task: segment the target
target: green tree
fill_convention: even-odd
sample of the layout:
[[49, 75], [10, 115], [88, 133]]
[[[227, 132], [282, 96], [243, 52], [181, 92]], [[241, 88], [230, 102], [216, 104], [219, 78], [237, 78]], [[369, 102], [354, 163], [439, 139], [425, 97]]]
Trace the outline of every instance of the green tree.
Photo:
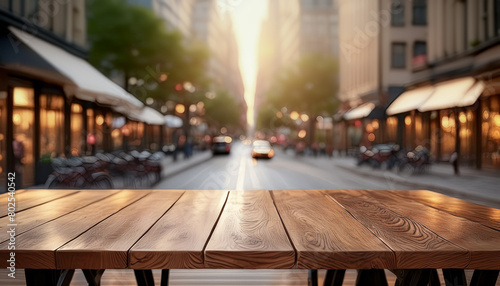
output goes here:
[[[118, 72], [123, 75], [126, 89], [143, 101], [148, 97], [159, 99], [166, 101], [170, 97], [178, 95], [175, 88], [179, 84], [189, 81], [200, 91], [207, 86], [209, 81], [205, 74], [205, 66], [209, 56], [206, 48], [200, 45], [192, 45], [187, 49], [183, 43], [183, 37], [176, 31], [167, 31], [162, 20], [155, 16], [153, 11], [143, 7], [128, 4], [126, 0], [90, 0], [88, 4], [89, 17], [88, 22], [88, 35], [91, 48], [89, 58], [90, 62], [104, 73], [108, 75]], [[138, 81], [135, 86], [129, 86], [129, 81], [132, 77]]]
[[278, 110], [285, 106], [288, 110], [307, 114], [311, 118], [310, 123], [309, 140], [314, 137], [314, 130], [317, 116], [322, 115], [333, 115], [338, 105], [336, 97], [338, 89], [337, 77], [338, 73], [336, 60], [334, 58], [318, 54], [310, 54], [301, 58], [294, 64], [286, 68], [276, 79], [267, 96], [267, 101]]
[[232, 97], [225, 91], [219, 91], [214, 98], [207, 98], [204, 100], [206, 113], [205, 116], [208, 120], [210, 122], [217, 125], [217, 130], [223, 127], [235, 129], [239, 129], [243, 128], [240, 123], [240, 111], [241, 109], [236, 100]]

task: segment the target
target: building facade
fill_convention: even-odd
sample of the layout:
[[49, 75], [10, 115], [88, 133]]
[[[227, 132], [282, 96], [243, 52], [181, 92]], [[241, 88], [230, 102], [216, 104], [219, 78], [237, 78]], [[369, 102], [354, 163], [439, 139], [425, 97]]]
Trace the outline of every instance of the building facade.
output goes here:
[[301, 54], [318, 53], [332, 56], [338, 59], [338, 21], [337, 0], [323, 0], [319, 1], [307, 0], [300, 0], [300, 50]]
[[500, 101], [499, 97], [500, 69], [500, 2], [492, 0], [478, 1], [447, 0], [427, 1], [422, 0], [406, 1], [371, 1], [368, 9], [358, 1], [340, 1], [340, 63], [341, 85], [340, 99], [349, 105], [337, 125], [345, 133], [338, 148], [345, 149], [378, 143], [396, 142], [406, 151], [422, 145], [430, 150], [433, 160], [448, 162], [454, 153], [458, 154], [459, 162], [470, 167], [500, 169]]
[[[7, 173], [16, 172], [16, 188], [27, 187], [44, 183], [51, 171], [51, 160], [56, 157], [80, 156], [122, 149], [130, 140], [130, 146], [144, 146], [144, 135], [148, 126], [142, 121], [127, 119], [124, 114], [142, 113], [143, 105], [140, 101], [108, 79], [85, 61], [86, 53], [86, 31], [85, 4], [84, 0], [53, 1], [21, 1], [0, 1], [0, 192], [5, 192]], [[127, 112], [118, 112], [120, 108]]]
[[258, 70], [255, 99], [255, 108], [256, 112], [260, 108], [264, 101], [266, 92], [270, 89], [272, 84], [280, 70], [297, 61], [300, 55], [300, 0], [277, 0], [275, 1], [269, 1], [268, 12], [268, 17], [263, 21], [259, 40], [258, 59]]

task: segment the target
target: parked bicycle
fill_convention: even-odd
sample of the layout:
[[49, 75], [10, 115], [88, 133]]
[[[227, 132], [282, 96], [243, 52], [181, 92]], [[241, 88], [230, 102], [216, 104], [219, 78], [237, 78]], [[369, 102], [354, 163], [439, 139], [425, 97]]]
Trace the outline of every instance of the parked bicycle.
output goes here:
[[103, 157], [87, 156], [85, 157], [73, 157], [68, 159], [62, 158], [56, 158], [52, 160], [52, 164], [54, 171], [49, 177], [46, 182], [46, 188], [51, 189], [113, 189], [113, 183], [111, 177], [108, 172], [107, 167], [110, 162]]

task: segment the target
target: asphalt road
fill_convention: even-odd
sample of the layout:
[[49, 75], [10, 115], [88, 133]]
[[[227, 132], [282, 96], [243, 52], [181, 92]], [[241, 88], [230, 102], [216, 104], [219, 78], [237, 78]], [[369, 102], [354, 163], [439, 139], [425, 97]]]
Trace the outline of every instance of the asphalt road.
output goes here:
[[156, 185], [155, 189], [187, 189], [210, 190], [216, 189], [231, 190], [255, 190], [308, 189], [355, 189], [406, 190], [411, 189], [411, 187], [393, 183], [389, 180], [363, 177], [355, 173], [333, 166], [324, 167], [325, 160], [316, 160], [295, 155], [291, 152], [285, 152], [277, 149], [276, 156], [269, 160], [261, 159], [257, 160], [251, 158], [251, 147], [238, 142], [234, 144], [230, 155], [218, 155], [209, 160], [176, 175], [165, 179]]

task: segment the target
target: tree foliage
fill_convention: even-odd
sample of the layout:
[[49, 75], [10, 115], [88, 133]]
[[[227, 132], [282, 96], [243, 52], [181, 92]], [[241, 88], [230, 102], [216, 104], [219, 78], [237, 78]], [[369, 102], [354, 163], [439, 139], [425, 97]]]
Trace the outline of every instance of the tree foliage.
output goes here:
[[[318, 115], [331, 115], [336, 111], [337, 105], [337, 101], [336, 96], [338, 88], [338, 74], [337, 63], [335, 59], [328, 56], [317, 54], [310, 54], [302, 57], [294, 64], [287, 67], [278, 75], [266, 96], [267, 105], [271, 105], [276, 110], [280, 110], [284, 107], [289, 110], [307, 114], [314, 120]], [[272, 125], [272, 122], [265, 122], [265, 118], [259, 120], [259, 126]], [[262, 116], [270, 118], [268, 110], [263, 110], [258, 112], [263, 114]]]
[[236, 100], [225, 91], [219, 91], [214, 98], [210, 99], [205, 99], [205, 103], [206, 117], [210, 119], [211, 122], [215, 122], [220, 125], [219, 127], [227, 127], [242, 128], [239, 121], [241, 109]]
[[[175, 85], [188, 81], [195, 85], [200, 90], [207, 86], [209, 81], [206, 77], [205, 68], [209, 55], [206, 48], [200, 45], [194, 45], [186, 49], [181, 35], [174, 31], [167, 31], [162, 20], [157, 17], [153, 11], [143, 7], [128, 4], [126, 0], [109, 0], [103, 1], [93, 0], [88, 2], [89, 17], [88, 22], [88, 35], [91, 48], [89, 59], [91, 63], [107, 75], [118, 72], [123, 75], [126, 89], [143, 100], [147, 97], [166, 99], [175, 94]], [[136, 86], [130, 87], [127, 80], [133, 77], [139, 81]]]

